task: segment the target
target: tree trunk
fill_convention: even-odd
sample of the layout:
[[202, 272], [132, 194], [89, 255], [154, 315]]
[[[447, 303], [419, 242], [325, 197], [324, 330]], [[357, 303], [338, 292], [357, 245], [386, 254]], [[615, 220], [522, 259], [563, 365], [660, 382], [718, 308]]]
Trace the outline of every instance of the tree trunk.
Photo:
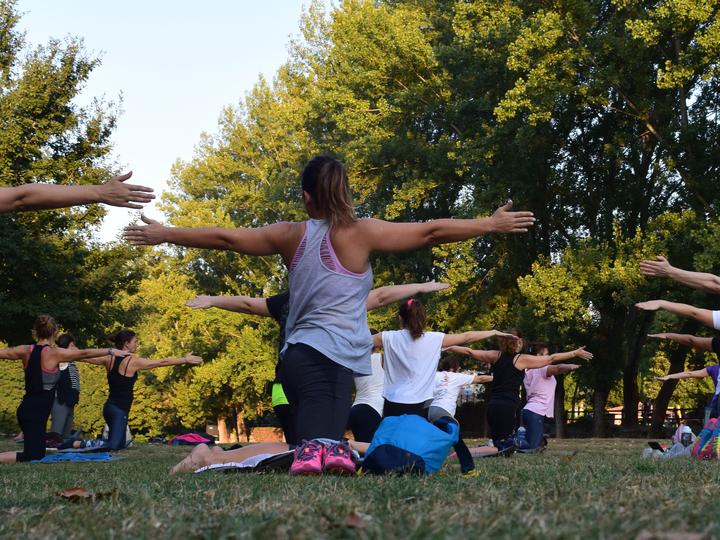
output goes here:
[[565, 384], [565, 375], [556, 375], [557, 384], [555, 394], [554, 407], [554, 411], [556, 434], [556, 438], [560, 439], [565, 438], [566, 412], [564, 407], [565, 393], [564, 382]]
[[241, 438], [244, 438], [247, 443], [250, 439], [250, 434], [248, 430], [246, 430], [244, 420], [244, 414], [241, 407], [237, 407], [236, 410], [235, 421], [236, 419], [236, 428], [239, 442]]
[[223, 444], [231, 442], [228, 431], [226, 419], [223, 415], [217, 418], [218, 430], [218, 443]]
[[[623, 400], [622, 423], [623, 427], [635, 427], [638, 423], [638, 408], [639, 400], [638, 378], [640, 361], [642, 348], [646, 340], [646, 335], [649, 327], [654, 317], [654, 313], [643, 312], [640, 316], [639, 326], [628, 352], [626, 364], [623, 373]], [[629, 324], [638, 321], [637, 316], [632, 316]]]
[[593, 429], [592, 436], [596, 438], [601, 438], [605, 436], [606, 430], [605, 409], [608, 397], [608, 391], [605, 390], [595, 389], [593, 395]]

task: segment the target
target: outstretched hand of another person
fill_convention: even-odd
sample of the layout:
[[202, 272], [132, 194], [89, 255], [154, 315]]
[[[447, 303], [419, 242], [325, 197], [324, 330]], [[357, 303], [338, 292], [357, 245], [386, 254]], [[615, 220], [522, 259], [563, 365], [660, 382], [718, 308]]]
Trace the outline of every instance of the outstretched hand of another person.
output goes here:
[[203, 363], [203, 359], [200, 357], [195, 355], [191, 352], [184, 356], [184, 358], [187, 364], [194, 365], [199, 365]]
[[648, 336], [649, 338], [660, 339], [660, 340], [665, 339], [669, 339], [668, 333], [658, 333], [656, 334], [648, 334]]
[[665, 277], [669, 276], [672, 267], [666, 258], [662, 256], [656, 256], [656, 260], [645, 260], [640, 263], [640, 268], [645, 276], [656, 277]]
[[135, 209], [141, 209], [143, 204], [151, 202], [155, 198], [152, 188], [131, 184], [127, 184], [124, 182], [132, 176], [132, 171], [128, 173], [114, 177], [98, 187], [98, 191], [100, 195], [100, 202], [113, 206]]
[[494, 232], [503, 233], [520, 233], [527, 232], [528, 228], [534, 224], [536, 220], [531, 212], [527, 211], [513, 212], [512, 210], [513, 204], [512, 200], [508, 200], [506, 204], [497, 209], [493, 214], [491, 218], [493, 222], [493, 228]]
[[203, 295], [199, 295], [194, 298], [186, 301], [185, 305], [193, 309], [208, 309], [213, 307], [212, 300], [212, 296]]
[[635, 304], [636, 308], [647, 311], [656, 311], [661, 308], [662, 304], [662, 300], [649, 300], [651, 301], [640, 302]]
[[653, 378], [654, 380], [664, 382], [672, 379], [668, 376], [659, 376]]
[[496, 330], [493, 330], [494, 334], [494, 337], [508, 339], [512, 340], [516, 340], [520, 339], [519, 337], [513, 334], [500, 331]]
[[585, 346], [583, 346], [573, 351], [575, 357], [577, 357], [586, 360], [590, 360], [595, 356], [590, 352], [586, 350], [585, 351]]
[[450, 286], [450, 284], [442, 282], [435, 282], [434, 280], [422, 284], [420, 287], [422, 293], [430, 293], [448, 289]]
[[161, 223], [142, 214], [141, 219], [145, 225], [130, 225], [125, 228], [123, 233], [124, 239], [134, 245], [156, 245], [164, 242], [164, 232], [165, 228]]

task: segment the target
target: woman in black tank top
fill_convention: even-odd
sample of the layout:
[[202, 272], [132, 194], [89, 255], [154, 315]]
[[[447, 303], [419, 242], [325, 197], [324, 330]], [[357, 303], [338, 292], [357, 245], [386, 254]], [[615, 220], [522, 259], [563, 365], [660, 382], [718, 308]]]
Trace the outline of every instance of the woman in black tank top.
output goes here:
[[516, 338], [499, 338], [499, 350], [485, 351], [474, 350], [466, 347], [449, 347], [448, 351], [472, 357], [491, 366], [492, 381], [490, 398], [487, 404], [486, 412], [492, 440], [499, 453], [510, 456], [515, 450], [515, 433], [517, 412], [520, 401], [520, 392], [526, 369], [539, 368], [576, 357], [588, 360], [594, 356], [583, 347], [569, 352], [545, 356], [522, 354], [524, 343], [522, 335], [518, 330], [512, 329], [507, 332]]
[[108, 427], [107, 437], [100, 439], [88, 439], [71, 441], [67, 444], [61, 445], [66, 448], [104, 448], [115, 450], [126, 448], [129, 442], [126, 437], [129, 414], [132, 405], [134, 394], [134, 386], [138, 376], [138, 371], [182, 364], [198, 365], [202, 363], [202, 358], [189, 354], [180, 358], [167, 358], [160, 360], [151, 360], [136, 356], [138, 341], [136, 333], [130, 330], [120, 330], [113, 339], [117, 348], [113, 354], [104, 356], [91, 362], [98, 365], [103, 365], [107, 370], [107, 376], [109, 391], [108, 398], [103, 408], [103, 415]]
[[37, 341], [34, 345], [24, 345], [0, 350], [0, 359], [22, 360], [25, 373], [25, 394], [17, 412], [17, 418], [24, 435], [24, 447], [22, 452], [0, 452], [0, 463], [10, 463], [42, 459], [45, 455], [45, 429], [55, 397], [55, 389], [60, 373], [58, 367], [60, 363], [76, 360], [84, 361], [111, 353], [113, 349], [92, 349], [78, 350], [58, 349], [51, 347], [58, 327], [51, 316], [42, 315], [37, 318], [34, 329]]

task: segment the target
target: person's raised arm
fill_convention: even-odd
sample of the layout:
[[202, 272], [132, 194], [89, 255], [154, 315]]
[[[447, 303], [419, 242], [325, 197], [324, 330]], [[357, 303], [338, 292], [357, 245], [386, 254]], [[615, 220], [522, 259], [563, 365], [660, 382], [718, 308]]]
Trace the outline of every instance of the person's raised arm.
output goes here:
[[442, 344], [442, 348], [449, 348], [454, 346], [465, 345], [494, 337], [501, 337], [515, 339], [517, 338], [512, 334], [502, 332], [495, 330], [488, 331], [471, 331], [453, 334], [445, 334]]
[[585, 350], [584, 346], [571, 351], [549, 355], [535, 356], [537, 355], [520, 354], [514, 366], [519, 369], [534, 369], [544, 367], [559, 362], [565, 361], [574, 358], [579, 358], [589, 360], [593, 359], [593, 354]]
[[151, 202], [154, 197], [152, 188], [124, 183], [133, 173], [132, 172], [112, 178], [104, 184], [97, 185], [72, 186], [49, 184], [27, 184], [15, 187], [0, 188], [0, 213], [5, 213], [35, 210], [61, 208], [94, 203], [102, 203], [114, 206], [136, 209], [142, 209], [142, 204]]
[[566, 373], [573, 371], [580, 368], [580, 365], [574, 364], [558, 364], [554, 365], [550, 365], [546, 371], [546, 376], [549, 377]]
[[640, 267], [644, 275], [652, 277], [666, 277], [688, 286], [706, 291], [711, 293], [720, 294], [720, 277], [714, 275], [709, 273], [694, 272], [673, 267], [665, 257], [661, 256], [657, 256], [655, 260], [645, 260], [640, 263]]
[[199, 295], [192, 299], [185, 302], [185, 305], [193, 309], [201, 309], [216, 308], [230, 311], [261, 316], [270, 317], [271, 315], [268, 309], [266, 298], [254, 298], [246, 296], [213, 296]]
[[180, 358], [166, 358], [159, 360], [154, 360], [138, 357], [133, 358], [136, 370], [146, 370], [169, 366], [185, 364], [194, 365], [199, 365], [203, 363], [203, 359], [190, 353]]
[[505, 205], [496, 210], [491, 217], [476, 219], [439, 219], [421, 223], [396, 223], [373, 219], [360, 220], [360, 229], [357, 241], [362, 242], [368, 251], [382, 251], [387, 252], [412, 250], [427, 246], [461, 241], [492, 233], [525, 233], [535, 222], [532, 212], [511, 212], [512, 201], [508, 201]]
[[408, 298], [421, 293], [430, 293], [447, 289], [450, 285], [446, 283], [438, 283], [432, 281], [424, 283], [413, 283], [409, 284], [384, 286], [371, 290], [368, 296], [367, 305], [367, 311], [371, 311]]
[[496, 350], [476, 350], [468, 347], [458, 346], [451, 346], [444, 349], [444, 351], [470, 357], [483, 363], [495, 363], [499, 357], [500, 352]]
[[117, 356], [127, 356], [129, 352], [113, 348], [91, 349], [75, 349], [53, 348], [49, 350], [52, 361], [59, 363], [74, 361], [88, 361], [94, 359], [99, 359], [89, 363], [101, 364], [105, 364], [110, 357]]
[[648, 337], [661, 340], [668, 340], [696, 349], [708, 351], [712, 351], [712, 344], [713, 338], [705, 337], [700, 337], [687, 334], [667, 333], [660, 333], [656, 334], [649, 334]]
[[188, 228], [168, 227], [163, 225], [157, 221], [142, 215], [141, 219], [145, 225], [131, 225], [125, 228], [123, 237], [133, 245], [156, 245], [162, 243], [168, 243], [188, 247], [208, 249], [230, 250], [247, 255], [261, 256], [279, 254], [289, 263], [293, 255], [288, 248], [292, 243], [287, 239], [295, 237], [299, 240], [301, 233], [300, 228], [302, 224], [284, 222], [256, 228], [239, 228], [205, 227]]
[[707, 367], [699, 370], [691, 371], [680, 372], [659, 377], [655, 377], [654, 379], [660, 381], [676, 380], [690, 378], [703, 378], [708, 376]]
[[23, 345], [19, 346], [0, 349], [0, 359], [7, 360], [25, 360], [29, 355], [31, 346], [27, 345]]
[[651, 300], [644, 302], [636, 303], [635, 306], [639, 309], [649, 311], [663, 310], [683, 317], [695, 319], [705, 326], [714, 328], [713, 315], [713, 310], [699, 308], [686, 304], [679, 303], [662, 300]]

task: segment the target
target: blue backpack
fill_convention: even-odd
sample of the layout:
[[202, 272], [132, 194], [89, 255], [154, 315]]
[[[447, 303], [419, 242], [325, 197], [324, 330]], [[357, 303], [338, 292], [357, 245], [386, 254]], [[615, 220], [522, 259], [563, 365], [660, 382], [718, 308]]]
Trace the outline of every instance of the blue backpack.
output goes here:
[[404, 415], [383, 419], [372, 440], [362, 464], [362, 472], [366, 473], [383, 474], [392, 472], [399, 473], [431, 474], [439, 470], [447, 457], [450, 449], [459, 440], [459, 428], [456, 423], [439, 421], [434, 425], [418, 415]]

